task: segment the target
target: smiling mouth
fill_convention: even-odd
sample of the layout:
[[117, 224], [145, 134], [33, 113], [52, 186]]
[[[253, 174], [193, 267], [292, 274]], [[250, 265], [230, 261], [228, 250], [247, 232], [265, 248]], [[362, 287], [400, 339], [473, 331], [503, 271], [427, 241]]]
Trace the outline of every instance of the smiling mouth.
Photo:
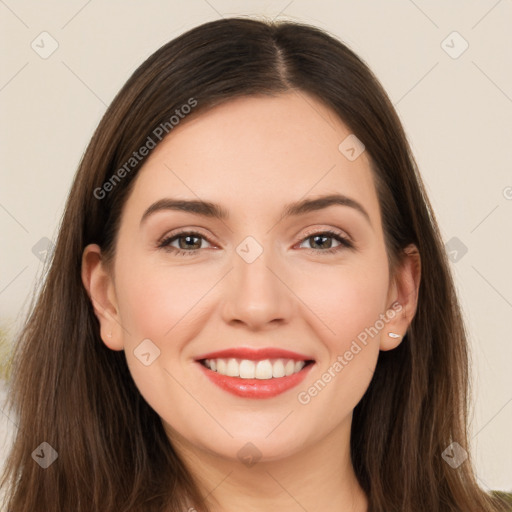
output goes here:
[[279, 358], [256, 360], [236, 358], [214, 358], [210, 359], [203, 359], [199, 361], [204, 367], [223, 376], [244, 379], [255, 379], [264, 380], [279, 379], [297, 374], [302, 371], [305, 367], [314, 363], [314, 360], [302, 360], [300, 361], [288, 358]]

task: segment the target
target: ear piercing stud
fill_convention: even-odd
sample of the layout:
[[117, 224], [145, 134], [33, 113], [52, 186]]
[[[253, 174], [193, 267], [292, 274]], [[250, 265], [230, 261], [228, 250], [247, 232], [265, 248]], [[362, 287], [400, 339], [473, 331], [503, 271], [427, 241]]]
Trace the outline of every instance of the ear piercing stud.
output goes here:
[[390, 337], [396, 339], [401, 337], [401, 335], [391, 332], [389, 332], [388, 335]]
[[107, 337], [111, 338], [112, 336], [112, 332], [111, 332], [107, 334]]

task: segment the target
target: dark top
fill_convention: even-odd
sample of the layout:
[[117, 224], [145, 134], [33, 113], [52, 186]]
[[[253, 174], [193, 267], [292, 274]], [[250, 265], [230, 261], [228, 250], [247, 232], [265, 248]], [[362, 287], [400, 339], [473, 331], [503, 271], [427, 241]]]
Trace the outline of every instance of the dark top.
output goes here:
[[491, 491], [491, 494], [499, 498], [505, 503], [509, 505], [509, 510], [512, 512], [512, 493], [501, 491]]

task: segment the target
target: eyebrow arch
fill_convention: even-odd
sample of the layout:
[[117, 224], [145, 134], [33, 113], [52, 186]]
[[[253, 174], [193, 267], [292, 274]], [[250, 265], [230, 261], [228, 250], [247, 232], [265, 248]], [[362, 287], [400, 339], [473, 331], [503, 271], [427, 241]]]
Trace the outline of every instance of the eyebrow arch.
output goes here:
[[[164, 198], [157, 201], [147, 208], [142, 217], [140, 223], [141, 225], [152, 213], [163, 210], [173, 210], [182, 211], [206, 217], [222, 220], [229, 220], [229, 212], [219, 205], [211, 202], [199, 200], [189, 200], [168, 198]], [[331, 194], [313, 198], [309, 198], [288, 204], [284, 207], [281, 219], [289, 217], [302, 215], [307, 213], [324, 209], [334, 205], [346, 206], [354, 209], [363, 215], [371, 227], [371, 222], [369, 214], [361, 204], [355, 200], [344, 195], [338, 194]]]

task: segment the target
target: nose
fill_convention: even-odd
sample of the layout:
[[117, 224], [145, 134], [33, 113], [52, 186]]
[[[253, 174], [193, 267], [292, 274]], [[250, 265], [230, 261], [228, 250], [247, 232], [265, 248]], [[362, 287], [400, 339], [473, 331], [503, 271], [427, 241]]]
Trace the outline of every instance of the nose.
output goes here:
[[271, 254], [271, 250], [265, 249], [254, 261], [248, 262], [236, 252], [233, 258], [233, 269], [226, 278], [224, 285], [225, 289], [223, 295], [225, 299], [222, 311], [224, 321], [231, 325], [241, 324], [254, 331], [271, 328], [288, 323], [294, 310], [297, 306], [297, 302], [292, 291], [287, 283], [290, 279], [286, 268], [278, 258]]

